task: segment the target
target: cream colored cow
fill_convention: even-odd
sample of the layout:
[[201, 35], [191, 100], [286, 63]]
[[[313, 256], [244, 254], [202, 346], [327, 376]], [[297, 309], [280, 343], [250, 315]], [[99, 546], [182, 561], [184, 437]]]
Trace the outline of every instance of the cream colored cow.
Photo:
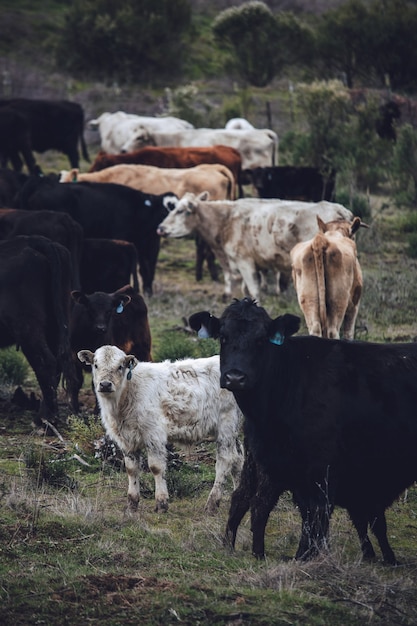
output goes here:
[[123, 164], [118, 164], [95, 172], [81, 173], [75, 168], [69, 171], [61, 170], [60, 183], [77, 182], [82, 181], [87, 182], [114, 183], [128, 186], [146, 193], [159, 195], [170, 191], [181, 198], [186, 192], [200, 193], [207, 190], [214, 199], [234, 199], [236, 194], [236, 183], [232, 172], [225, 166], [221, 164], [202, 164], [188, 168], [161, 168], [149, 165]]
[[353, 339], [356, 321], [362, 292], [363, 280], [355, 243], [353, 238], [360, 226], [365, 226], [357, 216], [352, 222], [344, 221], [336, 221], [325, 223], [317, 216], [319, 231], [312, 239], [296, 244], [291, 252], [292, 274], [299, 304], [305, 318], [309, 334], [323, 337], [340, 339], [340, 330], [343, 323], [343, 335], [345, 339]]

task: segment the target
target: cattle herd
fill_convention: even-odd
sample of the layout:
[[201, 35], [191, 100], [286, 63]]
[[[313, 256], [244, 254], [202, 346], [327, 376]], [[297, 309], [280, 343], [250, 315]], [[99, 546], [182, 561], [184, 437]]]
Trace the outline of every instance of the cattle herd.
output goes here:
[[[128, 504], [135, 511], [139, 501], [140, 448], [144, 448], [155, 483], [155, 511], [167, 511], [169, 499], [166, 478], [168, 443], [194, 444], [210, 437], [216, 442], [215, 480], [205, 505], [208, 513], [216, 513], [229, 475], [234, 483], [224, 541], [232, 548], [243, 516], [250, 511], [254, 555], [263, 558], [265, 526], [283, 491], [290, 491], [302, 517], [297, 559], [310, 559], [328, 547], [330, 518], [336, 505], [346, 509], [356, 530], [364, 559], [376, 558], [368, 532], [375, 534], [385, 563], [398, 563], [387, 537], [386, 510], [417, 478], [417, 344], [381, 344], [353, 341], [363, 282], [354, 235], [365, 224], [335, 200], [335, 171], [278, 166], [278, 138], [271, 129], [256, 129], [243, 119], [230, 120], [224, 129], [197, 129], [184, 119], [105, 112], [87, 124], [100, 137], [101, 149], [87, 171], [80, 171], [79, 146], [84, 160], [89, 160], [83, 133], [85, 124], [83, 107], [73, 102], [15, 99], [0, 102], [0, 348], [16, 345], [25, 355], [36, 376], [42, 396], [35, 424], [43, 428], [60, 426], [57, 393], [61, 380], [72, 412], [80, 413], [79, 394], [86, 368], [91, 370], [96, 406], [107, 434], [122, 450], [128, 481]], [[196, 278], [201, 279], [203, 259], [207, 259], [213, 278], [217, 277], [214, 260], [220, 264], [224, 281], [224, 301], [230, 303], [238, 283], [244, 297], [229, 304], [219, 318], [206, 311], [190, 312], [189, 325], [199, 336], [220, 339], [220, 355], [206, 358], [153, 362], [148, 310], [162, 237], [194, 237], [196, 244]], [[273, 274], [277, 294], [286, 289], [292, 279], [309, 336], [297, 336], [301, 318], [288, 314], [272, 319], [259, 302], [269, 273]], [[69, 158], [70, 171], [43, 173], [33, 153], [58, 149]]]

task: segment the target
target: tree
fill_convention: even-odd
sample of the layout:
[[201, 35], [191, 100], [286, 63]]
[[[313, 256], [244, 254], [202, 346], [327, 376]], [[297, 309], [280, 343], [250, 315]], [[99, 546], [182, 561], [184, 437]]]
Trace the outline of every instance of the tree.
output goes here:
[[375, 0], [371, 6], [370, 14], [371, 18], [368, 36], [372, 50], [373, 67], [382, 84], [388, 82], [393, 89], [414, 90], [417, 85], [416, 67], [417, 63], [417, 7], [415, 2], [404, 0]]
[[311, 36], [308, 30], [302, 27], [293, 14], [283, 12], [275, 16], [264, 2], [254, 1], [245, 3], [238, 7], [232, 7], [221, 12], [213, 22], [213, 32], [219, 44], [228, 50], [234, 65], [241, 77], [250, 84], [259, 87], [265, 87], [283, 67], [297, 59], [300, 50], [304, 50]]
[[151, 80], [157, 75], [164, 77], [175, 75], [179, 73], [183, 56], [186, 50], [185, 39], [191, 20], [191, 8], [188, 0], [102, 0], [75, 0], [68, 10], [61, 38], [57, 46], [57, 59], [60, 64], [76, 75], [104, 80], [132, 81]]
[[355, 78], [368, 75], [372, 54], [369, 37], [370, 23], [370, 15], [367, 7], [359, 0], [350, 0], [338, 8], [326, 12], [318, 22], [316, 36], [318, 56], [322, 69], [322, 76], [329, 78], [338, 75], [344, 78], [348, 87], [352, 89]]

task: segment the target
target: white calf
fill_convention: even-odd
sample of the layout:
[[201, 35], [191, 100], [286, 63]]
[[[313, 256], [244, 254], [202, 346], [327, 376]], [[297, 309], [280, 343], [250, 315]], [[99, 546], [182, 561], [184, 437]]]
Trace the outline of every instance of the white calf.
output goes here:
[[230, 473], [235, 487], [238, 481], [243, 462], [241, 445], [238, 437], [241, 423], [241, 414], [232, 394], [228, 391], [220, 388], [219, 355], [207, 358], [181, 360], [174, 362], [166, 361], [158, 363], [140, 362], [132, 355], [127, 355], [117, 347], [106, 345], [97, 349], [95, 353], [85, 350], [78, 352], [78, 358], [83, 362], [92, 366], [92, 376], [100, 408], [101, 419], [108, 435], [118, 444], [124, 455], [128, 481], [128, 501], [132, 510], [137, 508], [140, 494], [139, 481], [139, 448], [146, 448], [149, 468], [153, 474], [155, 482], [155, 511], [160, 512], [168, 510], [168, 493], [165, 476], [166, 470], [166, 446], [168, 442], [197, 443], [208, 437], [214, 437], [217, 444], [215, 481], [206, 504], [206, 511], [213, 512], [218, 508], [226, 478]]

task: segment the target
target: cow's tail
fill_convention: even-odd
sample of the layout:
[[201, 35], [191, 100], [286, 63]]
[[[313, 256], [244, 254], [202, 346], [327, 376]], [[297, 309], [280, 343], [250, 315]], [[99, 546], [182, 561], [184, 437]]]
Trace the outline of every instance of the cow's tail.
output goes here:
[[318, 299], [318, 307], [320, 323], [323, 337], [327, 337], [327, 318], [326, 295], [325, 263], [325, 256], [328, 243], [325, 237], [319, 232], [313, 239], [312, 244], [312, 248], [316, 275], [316, 279]]
[[235, 178], [233, 174], [229, 168], [223, 165], [221, 167], [221, 171], [227, 179], [227, 198], [225, 199], [231, 200], [235, 200], [237, 196], [236, 195], [237, 191]]
[[83, 158], [88, 162], [90, 162], [90, 159], [85, 140], [82, 128], [81, 130], [80, 135], [80, 141]]

